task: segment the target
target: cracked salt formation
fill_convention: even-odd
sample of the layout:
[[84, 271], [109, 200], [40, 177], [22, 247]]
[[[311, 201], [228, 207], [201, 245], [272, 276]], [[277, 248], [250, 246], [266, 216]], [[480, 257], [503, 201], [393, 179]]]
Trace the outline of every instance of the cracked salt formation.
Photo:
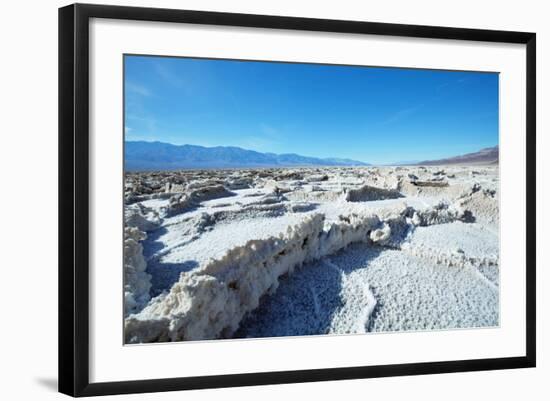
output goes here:
[[[366, 243], [355, 243], [331, 256], [305, 266], [291, 277], [281, 281], [279, 289], [275, 295], [267, 297], [262, 306], [244, 319], [237, 333], [238, 337], [273, 337], [285, 335], [334, 334], [355, 334], [378, 331], [419, 330], [498, 326], [498, 282], [480, 276], [479, 266], [498, 268], [498, 238], [478, 225], [457, 221], [452, 223], [425, 227], [416, 227], [413, 233], [402, 243], [400, 250], [384, 247], [373, 247]], [[475, 264], [485, 258], [486, 251], [479, 238], [490, 238], [489, 250], [495, 250], [497, 255], [491, 255], [480, 265]], [[315, 292], [309, 293], [303, 288], [314, 284]], [[453, 237], [458, 238], [458, 248], [449, 239]], [[453, 257], [459, 248], [458, 257]], [[315, 309], [311, 305], [322, 305]]]
[[[126, 334], [128, 342], [144, 342], [169, 339], [173, 341], [181, 340], [208, 339], [233, 335], [245, 314], [257, 308], [261, 297], [277, 289], [279, 277], [292, 272], [303, 264], [332, 254], [352, 243], [366, 241], [383, 244], [390, 244], [393, 231], [394, 242], [399, 242], [414, 225], [413, 220], [407, 215], [428, 216], [438, 222], [448, 218], [458, 219], [462, 216], [459, 211], [451, 213], [451, 217], [434, 218], [434, 213], [448, 216], [449, 209], [441, 208], [417, 212], [410, 207], [382, 222], [376, 214], [340, 216], [339, 222], [326, 222], [323, 214], [313, 214], [301, 223], [289, 228], [286, 234], [261, 240], [251, 240], [241, 247], [234, 247], [219, 259], [213, 259], [192, 273], [183, 273], [168, 294], [126, 320]], [[159, 327], [159, 320], [165, 323], [159, 331], [151, 333], [149, 326]], [[376, 235], [379, 230], [382, 234]]]
[[362, 202], [376, 200], [390, 199], [394, 199], [403, 197], [404, 196], [395, 189], [391, 189], [377, 188], [369, 185], [365, 185], [361, 187], [356, 189], [350, 189], [345, 192], [345, 200], [351, 202]]
[[146, 268], [146, 262], [142, 254], [143, 248], [139, 241], [145, 239], [146, 234], [138, 228], [127, 226], [124, 231], [124, 312], [125, 316], [137, 311], [144, 307], [150, 299], [151, 276], [145, 272]]
[[[126, 223], [143, 233], [131, 238], [139, 247], [132, 247], [124, 272], [142, 271], [126, 283], [126, 293], [137, 295], [139, 302], [129, 296], [126, 303], [125, 336], [128, 343], [315, 334], [340, 334], [376, 331], [413, 330], [491, 326], [498, 325], [498, 177], [496, 168], [476, 167], [476, 175], [468, 167], [396, 167], [377, 168], [322, 168], [176, 172], [132, 174], [127, 180]], [[418, 182], [446, 182], [445, 186], [417, 187]], [[144, 273], [140, 253], [147, 266]]]

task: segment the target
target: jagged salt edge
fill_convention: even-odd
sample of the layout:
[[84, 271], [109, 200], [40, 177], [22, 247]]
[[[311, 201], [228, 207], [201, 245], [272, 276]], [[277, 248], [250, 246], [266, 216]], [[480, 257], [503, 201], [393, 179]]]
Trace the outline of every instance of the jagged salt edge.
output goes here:
[[[280, 276], [307, 262], [332, 254], [354, 242], [367, 241], [368, 233], [380, 226], [381, 221], [377, 215], [359, 216], [353, 213], [346, 217], [346, 221], [326, 223], [324, 214], [314, 214], [303, 222], [288, 228], [287, 234], [262, 240], [250, 240], [243, 246], [230, 249], [226, 255], [218, 260], [214, 260], [196, 271], [182, 274], [179, 281], [171, 288], [170, 292], [154, 299], [139, 313], [129, 316], [125, 321], [125, 336], [127, 342], [169, 341], [207, 339], [229, 336], [235, 331], [245, 314], [257, 308], [261, 296], [276, 290]], [[458, 220], [461, 216], [450, 209], [429, 209], [425, 211], [432, 219], [435, 213], [441, 219], [433, 219], [433, 224]], [[411, 221], [400, 213], [391, 217], [405, 220], [408, 225]], [[259, 272], [262, 267], [269, 272], [259, 277], [250, 275]], [[261, 251], [269, 252], [258, 260], [250, 260], [251, 256], [263, 255]], [[302, 250], [297, 250], [296, 245], [303, 241]], [[304, 247], [306, 239], [310, 239], [309, 247]], [[281, 263], [278, 259], [284, 259], [285, 263]], [[268, 269], [268, 260], [272, 262]], [[301, 235], [306, 230], [306, 236]]]

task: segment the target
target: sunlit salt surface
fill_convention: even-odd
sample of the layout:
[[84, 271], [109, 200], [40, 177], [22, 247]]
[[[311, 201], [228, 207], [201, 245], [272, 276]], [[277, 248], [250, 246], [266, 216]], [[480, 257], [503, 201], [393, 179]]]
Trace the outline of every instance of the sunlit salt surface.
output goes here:
[[486, 327], [499, 325], [499, 251], [498, 166], [446, 167], [408, 167], [314, 168], [243, 170], [213, 170], [128, 174], [126, 178], [125, 233], [125, 334], [127, 342], [175, 341], [238, 337], [264, 337]]

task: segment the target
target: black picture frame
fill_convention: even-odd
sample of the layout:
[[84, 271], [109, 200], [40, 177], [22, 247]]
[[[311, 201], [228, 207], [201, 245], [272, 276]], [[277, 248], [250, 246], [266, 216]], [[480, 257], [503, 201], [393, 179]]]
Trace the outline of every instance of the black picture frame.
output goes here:
[[[74, 4], [59, 9], [59, 292], [59, 391], [72, 396], [87, 396], [227, 387], [350, 379], [534, 367], [536, 362], [536, 287], [535, 237], [536, 233], [536, 158], [536, 37], [533, 33], [379, 23], [258, 15], [98, 5]], [[526, 334], [525, 355], [518, 357], [450, 361], [274, 372], [95, 383], [89, 382], [89, 248], [89, 141], [89, 100], [89, 22], [91, 18], [150, 21], [327, 32], [526, 44], [526, 172], [526, 255]]]

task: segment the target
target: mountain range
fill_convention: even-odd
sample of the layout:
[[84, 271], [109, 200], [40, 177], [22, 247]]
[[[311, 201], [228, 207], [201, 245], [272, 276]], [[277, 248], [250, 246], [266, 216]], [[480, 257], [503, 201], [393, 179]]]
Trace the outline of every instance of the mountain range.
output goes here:
[[482, 149], [476, 152], [466, 154], [437, 160], [428, 160], [416, 163], [416, 165], [488, 165], [493, 164], [495, 165], [499, 163], [499, 147], [497, 146]]
[[176, 145], [160, 142], [132, 141], [125, 141], [125, 169], [129, 171], [165, 170], [211, 168], [236, 168], [259, 167], [326, 166], [366, 166], [370, 164], [354, 160], [338, 158], [321, 158], [309, 157], [291, 153], [287, 154], [264, 153], [235, 147], [227, 147], [223, 146], [211, 147], [206, 147], [194, 145]]

